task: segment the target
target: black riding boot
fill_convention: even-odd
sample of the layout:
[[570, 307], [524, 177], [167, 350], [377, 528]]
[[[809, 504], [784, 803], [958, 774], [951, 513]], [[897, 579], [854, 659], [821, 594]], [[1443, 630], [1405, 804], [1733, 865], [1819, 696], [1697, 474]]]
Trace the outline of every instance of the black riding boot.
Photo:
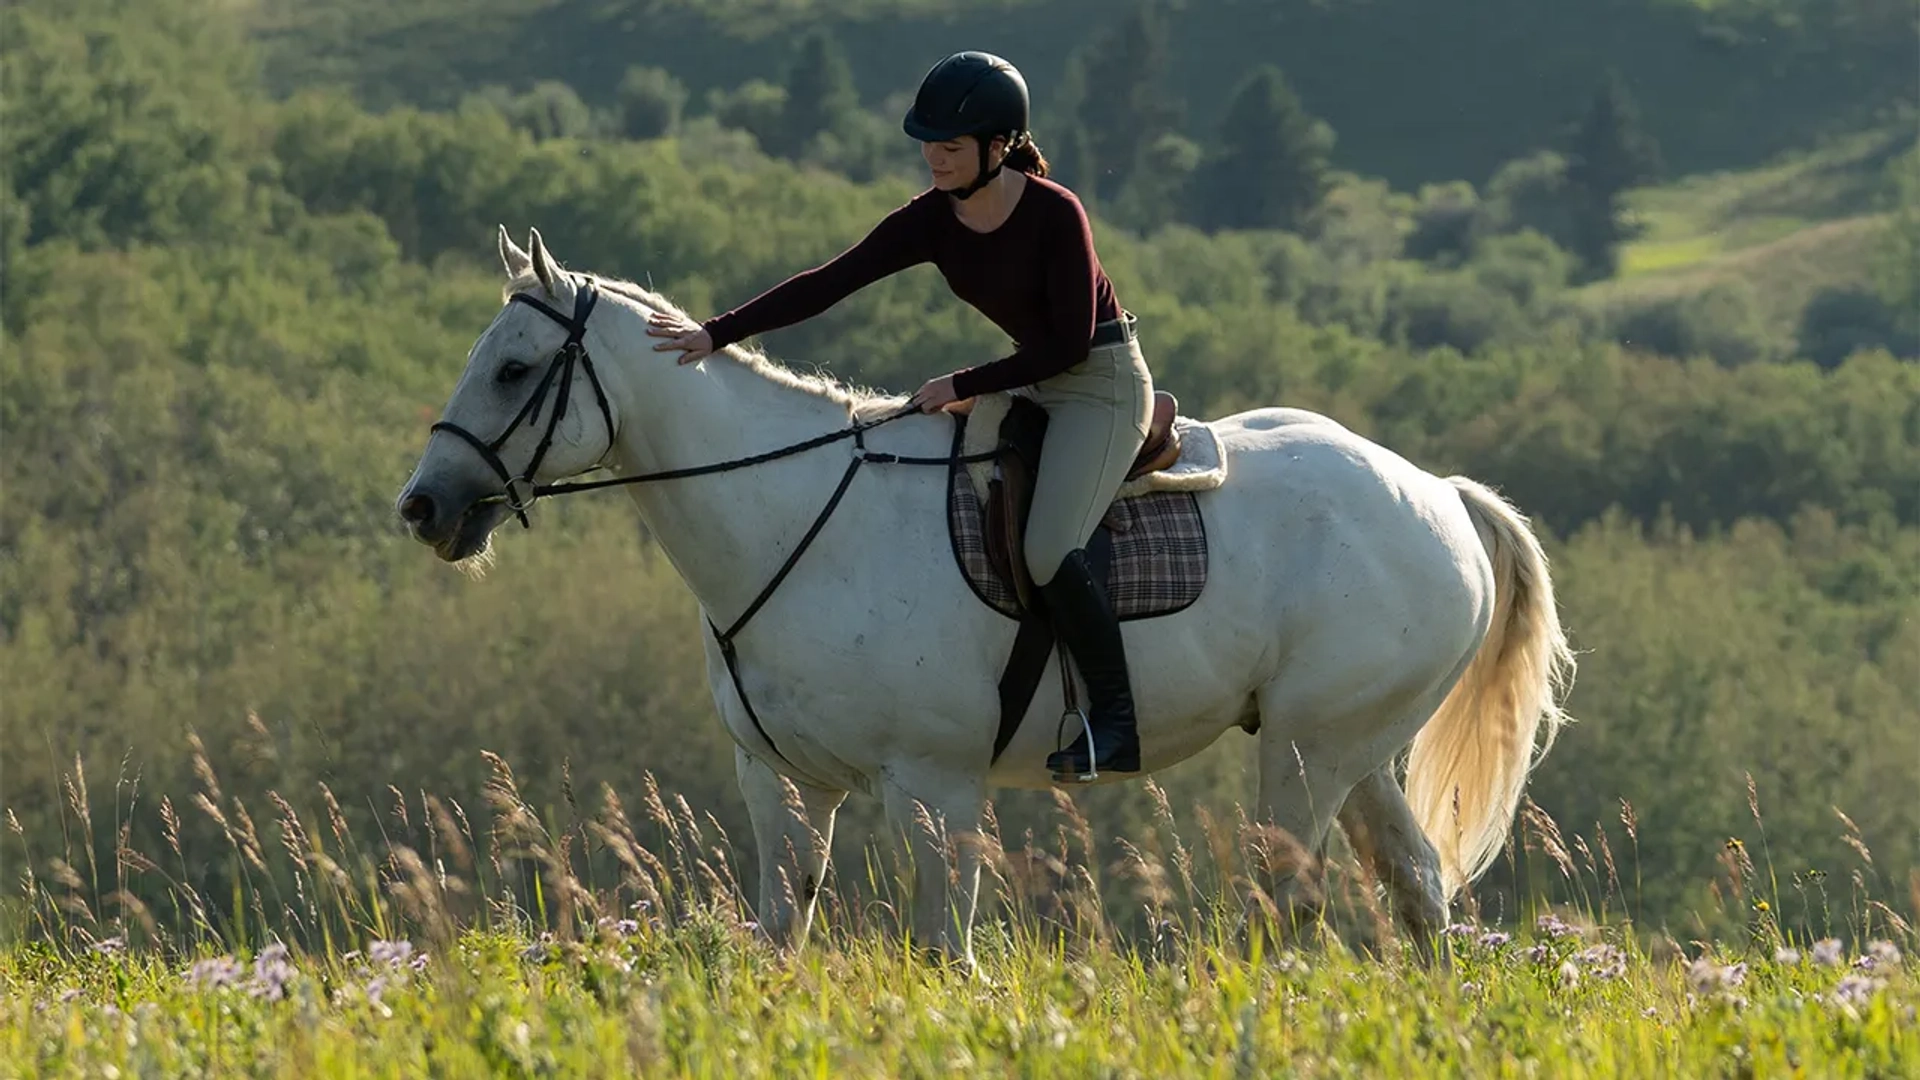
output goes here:
[[1041, 589], [1059, 638], [1076, 662], [1087, 688], [1089, 699], [1088, 717], [1097, 750], [1090, 763], [1085, 729], [1069, 747], [1051, 754], [1046, 762], [1056, 782], [1077, 782], [1092, 772], [1138, 773], [1140, 760], [1135, 714], [1121, 633], [1104, 588], [1089, 566], [1084, 549], [1068, 553], [1052, 580]]

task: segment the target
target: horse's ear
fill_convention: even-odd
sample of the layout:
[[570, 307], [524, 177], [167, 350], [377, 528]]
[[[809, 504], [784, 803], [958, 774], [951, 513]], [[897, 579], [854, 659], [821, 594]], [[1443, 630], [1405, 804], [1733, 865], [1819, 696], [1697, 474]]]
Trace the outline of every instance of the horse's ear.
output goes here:
[[536, 228], [530, 231], [530, 245], [532, 265], [535, 272], [548, 294], [555, 297], [559, 296], [558, 284], [562, 277], [562, 271], [547, 249]]
[[513, 242], [503, 224], [498, 229], [498, 251], [509, 280], [523, 275], [532, 265], [532, 257], [523, 249]]

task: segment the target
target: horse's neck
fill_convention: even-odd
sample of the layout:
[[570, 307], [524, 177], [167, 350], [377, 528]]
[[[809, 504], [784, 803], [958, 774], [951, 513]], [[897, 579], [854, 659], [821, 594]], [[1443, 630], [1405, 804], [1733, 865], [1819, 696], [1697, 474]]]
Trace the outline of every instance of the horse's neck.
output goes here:
[[[653, 537], [708, 611], [723, 627], [746, 608], [828, 498], [852, 448], [850, 443], [838, 443], [774, 462], [699, 477], [633, 485], [628, 489]], [[646, 378], [623, 380], [646, 391], [623, 403], [616, 471], [627, 474], [696, 467], [749, 457], [843, 428], [849, 422], [845, 405], [782, 383], [740, 362], [718, 355], [699, 367], [676, 367], [668, 355], [634, 349], [628, 363], [662, 365]]]

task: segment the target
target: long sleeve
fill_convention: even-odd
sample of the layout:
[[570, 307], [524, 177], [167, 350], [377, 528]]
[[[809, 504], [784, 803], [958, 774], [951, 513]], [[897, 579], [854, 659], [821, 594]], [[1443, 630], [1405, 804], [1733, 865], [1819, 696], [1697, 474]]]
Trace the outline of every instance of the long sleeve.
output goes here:
[[1047, 334], [1042, 340], [1022, 341], [1013, 355], [955, 373], [954, 390], [959, 398], [1029, 385], [1064, 371], [1087, 359], [1096, 320], [1098, 284], [1091, 226], [1078, 199], [1068, 199], [1048, 226], [1046, 282]]
[[924, 208], [914, 201], [898, 208], [881, 221], [860, 242], [827, 263], [795, 275], [734, 310], [707, 320], [704, 324], [716, 350], [752, 336], [797, 323], [822, 313], [844, 298], [875, 281], [930, 259], [930, 247], [920, 215]]

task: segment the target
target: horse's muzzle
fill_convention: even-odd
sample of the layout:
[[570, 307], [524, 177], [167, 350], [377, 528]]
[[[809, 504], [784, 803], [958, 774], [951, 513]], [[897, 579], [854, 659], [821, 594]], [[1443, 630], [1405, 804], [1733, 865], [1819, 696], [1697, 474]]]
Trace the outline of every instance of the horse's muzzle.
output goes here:
[[491, 532], [510, 512], [502, 502], [471, 498], [453, 499], [425, 484], [415, 484], [404, 490], [396, 502], [397, 512], [414, 539], [433, 548], [436, 554], [445, 561], [456, 562], [471, 556], [483, 549]]

